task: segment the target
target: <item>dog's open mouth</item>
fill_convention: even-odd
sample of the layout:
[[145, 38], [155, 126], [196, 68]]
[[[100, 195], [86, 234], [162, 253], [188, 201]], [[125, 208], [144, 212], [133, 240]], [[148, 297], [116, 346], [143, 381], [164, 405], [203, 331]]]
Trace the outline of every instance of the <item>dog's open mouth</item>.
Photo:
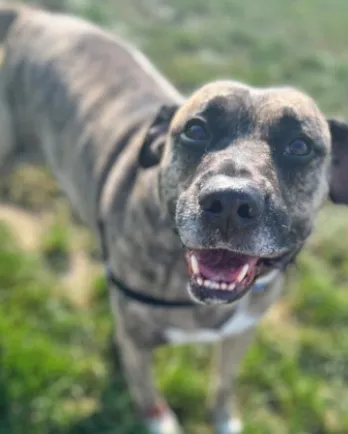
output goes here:
[[245, 294], [255, 281], [259, 277], [266, 275], [276, 268], [276, 264], [279, 263], [281, 258], [263, 258], [236, 253], [228, 250], [220, 249], [206, 249], [196, 250], [186, 249], [185, 254], [188, 266], [190, 277], [190, 290], [192, 294], [198, 301], [205, 302], [215, 302], [230, 303], [239, 299]]

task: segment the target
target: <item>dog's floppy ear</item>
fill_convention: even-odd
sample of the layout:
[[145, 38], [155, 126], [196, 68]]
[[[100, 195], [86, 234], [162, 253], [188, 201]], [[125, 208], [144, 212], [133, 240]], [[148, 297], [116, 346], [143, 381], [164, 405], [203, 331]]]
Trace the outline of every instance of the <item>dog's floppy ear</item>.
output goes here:
[[332, 202], [339, 204], [348, 204], [348, 124], [344, 120], [338, 119], [329, 119], [328, 122], [330, 130], [332, 142], [332, 159], [331, 176], [329, 190], [329, 196]]
[[144, 168], [149, 168], [155, 166], [160, 162], [166, 138], [165, 134], [169, 127], [171, 121], [179, 106], [176, 105], [169, 106], [165, 105], [161, 106], [150, 125], [146, 133], [140, 153], [139, 160], [140, 165]]

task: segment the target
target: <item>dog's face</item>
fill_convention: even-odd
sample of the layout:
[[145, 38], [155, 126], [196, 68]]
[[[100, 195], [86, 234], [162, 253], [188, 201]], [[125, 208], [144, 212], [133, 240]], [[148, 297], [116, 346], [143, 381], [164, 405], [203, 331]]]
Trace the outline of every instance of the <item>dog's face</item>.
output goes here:
[[184, 246], [190, 277], [189, 290], [194, 299], [205, 304], [235, 302], [249, 290], [256, 278], [267, 277], [276, 268], [281, 268], [302, 246], [312, 229], [315, 215], [327, 195], [331, 154], [330, 126], [311, 98], [298, 91], [288, 88], [256, 89], [234, 82], [215, 82], [202, 87], [178, 109], [171, 123], [160, 165], [159, 191], [161, 203], [172, 220]]

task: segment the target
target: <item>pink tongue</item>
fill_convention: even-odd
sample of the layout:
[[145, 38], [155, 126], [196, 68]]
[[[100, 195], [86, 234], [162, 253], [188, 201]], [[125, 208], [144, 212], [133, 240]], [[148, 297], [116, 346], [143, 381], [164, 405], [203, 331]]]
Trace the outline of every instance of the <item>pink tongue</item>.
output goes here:
[[214, 281], [221, 281], [233, 283], [238, 280], [238, 278], [242, 272], [245, 265], [248, 264], [249, 268], [248, 274], [255, 271], [255, 266], [258, 259], [253, 257], [241, 255], [236, 255], [230, 252], [217, 250], [217, 251], [200, 252], [197, 257], [201, 274], [208, 279]]

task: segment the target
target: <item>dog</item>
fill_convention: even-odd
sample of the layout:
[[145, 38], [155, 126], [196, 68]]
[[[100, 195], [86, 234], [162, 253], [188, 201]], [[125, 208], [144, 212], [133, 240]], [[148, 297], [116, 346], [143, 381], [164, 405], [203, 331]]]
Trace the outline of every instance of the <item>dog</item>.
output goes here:
[[348, 138], [348, 125], [342, 121], [326, 119], [310, 96], [291, 87], [257, 88], [227, 79], [206, 84], [186, 98], [171, 85], [140, 52], [123, 41], [80, 19], [12, 4], [0, 6], [0, 36], [4, 47], [0, 81], [0, 173], [4, 176], [20, 161], [31, 161], [48, 165], [75, 210], [94, 233], [101, 247], [107, 273], [111, 306], [115, 319], [115, 334], [130, 392], [139, 415], [151, 434], [176, 434], [183, 431], [178, 420], [154, 385], [151, 368], [152, 351], [161, 344], [217, 343], [218, 360], [211, 392], [211, 421], [217, 434], [237, 434], [243, 427], [235, 408], [234, 383], [239, 363], [252, 340], [256, 326], [266, 311], [281, 294], [286, 270], [295, 259], [313, 230], [315, 217], [328, 196], [338, 203], [347, 203], [348, 198], [340, 182], [348, 166], [337, 164], [335, 153]]

